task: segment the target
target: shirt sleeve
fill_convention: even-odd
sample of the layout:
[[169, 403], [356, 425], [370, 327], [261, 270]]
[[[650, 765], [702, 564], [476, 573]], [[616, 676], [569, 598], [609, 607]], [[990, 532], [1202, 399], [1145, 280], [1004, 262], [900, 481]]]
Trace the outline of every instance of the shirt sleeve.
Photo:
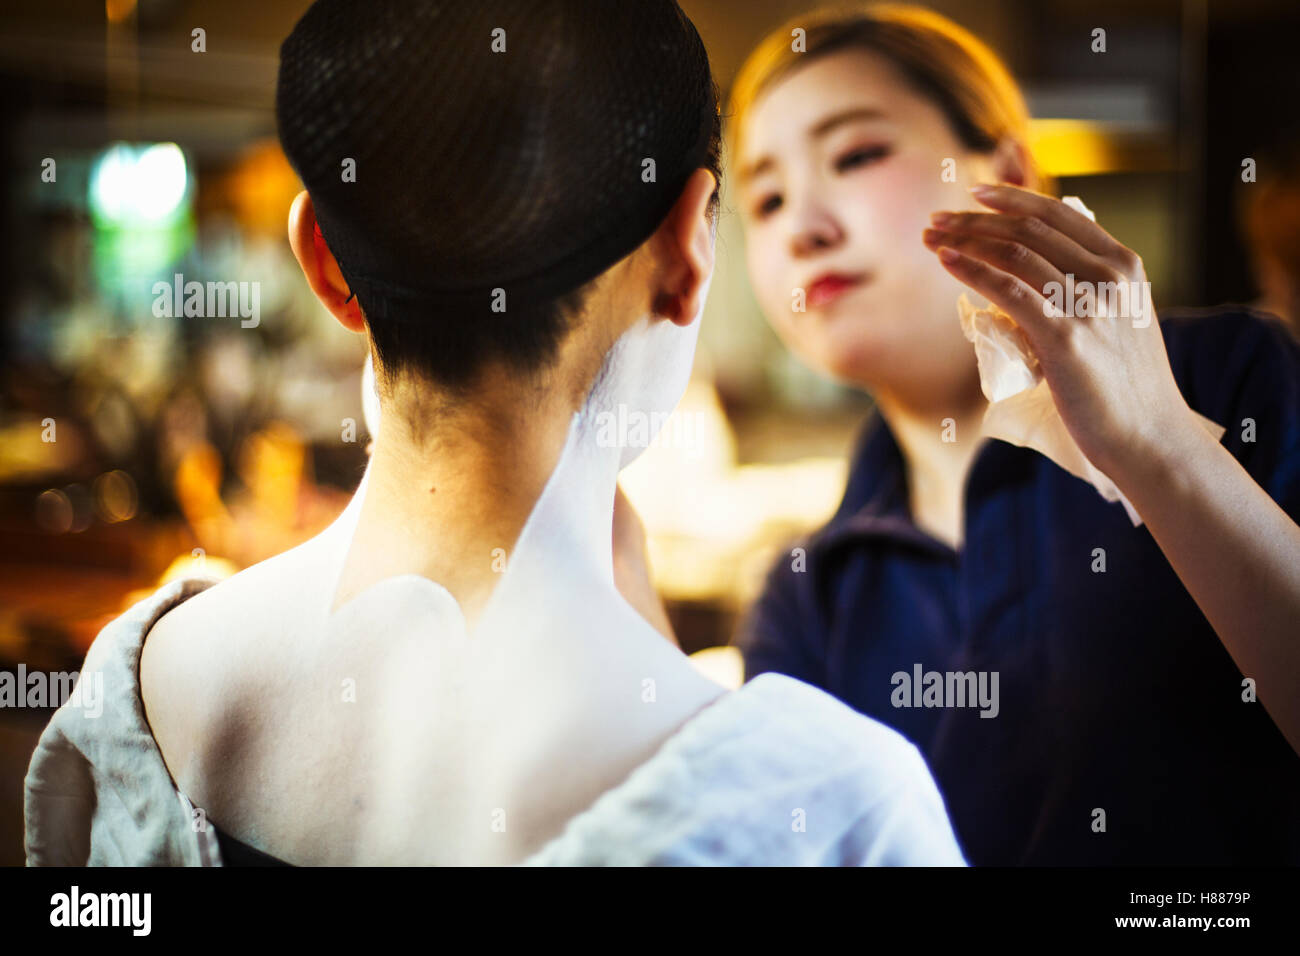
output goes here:
[[85, 866], [90, 856], [91, 821], [96, 803], [92, 775], [84, 757], [66, 738], [58, 727], [48, 725], [38, 741], [24, 783], [25, 854], [27, 866]]
[[768, 574], [761, 595], [745, 615], [733, 643], [740, 650], [744, 663], [744, 678], [747, 682], [761, 673], [772, 672], [784, 674], [817, 686], [825, 687], [826, 679], [821, 629], [814, 603], [810, 599], [811, 583], [808, 550], [804, 544], [800, 555], [792, 548], [783, 549]]
[[901, 784], [859, 819], [857, 826], [862, 832], [871, 834], [870, 842], [864, 846], [857, 862], [859, 866], [968, 866], [953, 829], [942, 797], [923, 757], [915, 746], [909, 745], [895, 772]]
[[[1237, 414], [1227, 427], [1236, 434], [1225, 434], [1229, 447], [1257, 481], [1294, 521], [1300, 522], [1300, 344], [1279, 324], [1252, 318], [1262, 328], [1249, 357], [1240, 390]], [[1255, 424], [1253, 437], [1250, 433], [1251, 420]]]
[[[847, 825], [831, 857], [822, 861], [823, 865], [852, 866], [968, 866], [939, 791], [928, 766], [919, 750], [900, 736], [873, 722], [866, 751], [871, 755], [867, 763], [856, 768], [852, 778], [839, 778], [837, 790], [849, 804], [857, 803], [846, 817]], [[872, 792], [872, 799], [862, 798]]]
[[1276, 318], [1252, 311], [1230, 311], [1175, 322], [1166, 333], [1173, 369], [1189, 405], [1227, 429], [1221, 441], [1261, 487], [1296, 521], [1300, 523], [1300, 344]]

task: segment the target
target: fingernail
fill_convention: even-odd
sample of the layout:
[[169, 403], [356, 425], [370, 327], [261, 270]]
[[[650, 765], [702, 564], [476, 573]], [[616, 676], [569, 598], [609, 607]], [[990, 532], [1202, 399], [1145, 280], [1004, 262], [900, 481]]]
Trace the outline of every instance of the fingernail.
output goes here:
[[987, 184], [978, 184], [968, 189], [972, 194], [979, 198], [985, 198], [994, 194], [994, 187]]
[[956, 250], [946, 247], [938, 249], [938, 257], [945, 263], [950, 264], [954, 264], [960, 259], [960, 255]]
[[931, 214], [931, 220], [933, 224], [940, 226], [947, 226], [953, 224], [957, 218], [953, 215], [946, 212], [937, 212]]

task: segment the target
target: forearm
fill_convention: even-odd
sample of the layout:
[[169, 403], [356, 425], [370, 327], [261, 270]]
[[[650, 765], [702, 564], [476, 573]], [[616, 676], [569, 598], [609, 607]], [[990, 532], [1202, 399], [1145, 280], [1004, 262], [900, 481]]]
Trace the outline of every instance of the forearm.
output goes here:
[[[1187, 407], [1169, 361], [1162, 324], [1150, 322], [1149, 285], [1141, 259], [1083, 213], [1055, 199], [1013, 186], [981, 184], [971, 192], [995, 213], [939, 212], [923, 238], [950, 274], [1010, 314], [1038, 359], [1064, 423], [1082, 451], [1124, 492], [1243, 673], [1256, 682], [1259, 699], [1296, 751], [1300, 747], [1300, 529], [1217, 441], [1209, 437]], [[1086, 316], [1066, 315], [1045, 291], [1080, 279], [1142, 288], [1144, 323], [1126, 321], [1132, 303], [1116, 315], [1088, 307]], [[1293, 368], [1279, 376], [1278, 387], [1289, 387]], [[1146, 437], [1129, 437], [1148, 428]]]
[[1300, 529], [1254, 480], [1230, 452], [1192, 420], [1162, 436], [1159, 451], [1134, 456], [1111, 476], [1136, 508], [1163, 553], [1224, 644], [1245, 677], [1254, 679], [1260, 701], [1296, 751], [1300, 753]]

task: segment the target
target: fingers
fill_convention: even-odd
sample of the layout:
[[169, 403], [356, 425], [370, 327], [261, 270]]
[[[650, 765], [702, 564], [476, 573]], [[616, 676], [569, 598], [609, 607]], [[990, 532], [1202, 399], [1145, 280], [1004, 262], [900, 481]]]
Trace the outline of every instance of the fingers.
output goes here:
[[[1059, 280], [1063, 273], [1086, 275], [1096, 272], [1102, 264], [1096, 256], [1073, 239], [1040, 219], [1010, 213], [959, 212], [937, 212], [932, 215], [933, 226], [939, 230], [957, 235], [969, 235], [987, 236], [1023, 246], [1035, 252], [1050, 264], [1058, 274], [1052, 278]], [[950, 242], [941, 242], [940, 245], [955, 245]]]
[[1075, 241], [1079, 246], [1100, 257], [1113, 258], [1128, 254], [1128, 250], [1086, 216], [1054, 198], [1009, 185], [980, 185], [972, 188], [971, 192], [979, 202], [999, 211], [1037, 219]]
[[939, 259], [946, 269], [956, 278], [1010, 315], [1025, 332], [1036, 352], [1044, 340], [1059, 330], [1056, 319], [1049, 317], [1050, 310], [1044, 297], [1032, 286], [1020, 278], [947, 246], [938, 248]]
[[[1027, 244], [995, 236], [968, 232], [960, 229], [931, 229], [924, 230], [923, 237], [924, 244], [933, 251], [943, 247], [955, 249], [971, 258], [985, 262], [1021, 279], [1034, 289], [1043, 290], [1052, 282], [1064, 284], [1065, 276], [1050, 258], [1040, 254]], [[989, 215], [989, 219], [1007, 218]]]

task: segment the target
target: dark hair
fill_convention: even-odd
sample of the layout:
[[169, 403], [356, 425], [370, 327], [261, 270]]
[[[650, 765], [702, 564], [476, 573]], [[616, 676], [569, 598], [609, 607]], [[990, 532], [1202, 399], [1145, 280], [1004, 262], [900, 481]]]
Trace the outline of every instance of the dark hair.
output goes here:
[[[553, 362], [559, 346], [578, 318], [599, 276], [578, 287], [549, 299], [500, 312], [475, 311], [471, 321], [468, 316], [429, 314], [427, 321], [392, 320], [393, 311], [403, 306], [386, 300], [382, 292], [372, 290], [358, 295], [380, 365], [389, 375], [405, 370], [421, 373], [449, 391], [463, 393], [471, 387], [475, 376], [488, 362], [500, 362], [521, 375], [529, 375]], [[703, 166], [721, 183], [721, 118], [715, 122]], [[719, 211], [719, 192], [716, 187], [708, 207], [709, 219], [715, 220]], [[713, 84], [711, 99], [716, 113], [720, 95]]]
[[[700, 37], [674, 0], [628, 0], [618, 5], [575, 0], [477, 0], [469, 4], [444, 0], [316, 0], [281, 48], [276, 115], [284, 151], [311, 195], [324, 239], [365, 316], [380, 366], [386, 376], [412, 371], [455, 393], [469, 388], [489, 362], [526, 375], [551, 362], [601, 274], [642, 244], [661, 224], [697, 168], [721, 175], [720, 97]], [[352, 165], [352, 179], [340, 175], [340, 163]], [[708, 214], [717, 215], [716, 190]]]

